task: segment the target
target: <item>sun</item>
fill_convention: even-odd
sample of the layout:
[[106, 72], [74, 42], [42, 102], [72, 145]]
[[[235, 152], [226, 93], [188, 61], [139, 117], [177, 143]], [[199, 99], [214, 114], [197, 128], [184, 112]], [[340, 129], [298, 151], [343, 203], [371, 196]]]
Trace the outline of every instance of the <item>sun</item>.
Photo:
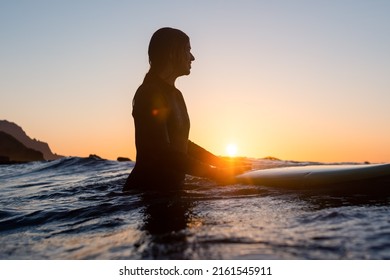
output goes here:
[[228, 144], [226, 147], [226, 152], [229, 157], [235, 157], [237, 154], [237, 145], [233, 144]]

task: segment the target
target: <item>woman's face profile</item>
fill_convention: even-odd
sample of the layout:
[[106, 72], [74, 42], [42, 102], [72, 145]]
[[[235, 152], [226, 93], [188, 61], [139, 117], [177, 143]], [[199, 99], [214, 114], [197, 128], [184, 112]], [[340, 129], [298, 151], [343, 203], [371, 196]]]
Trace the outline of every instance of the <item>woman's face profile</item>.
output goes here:
[[190, 73], [192, 60], [193, 62], [195, 59], [191, 52], [191, 46], [189, 42], [188, 42], [185, 47], [181, 53], [179, 59], [178, 57], [177, 71], [179, 76], [185, 75], [189, 75]]

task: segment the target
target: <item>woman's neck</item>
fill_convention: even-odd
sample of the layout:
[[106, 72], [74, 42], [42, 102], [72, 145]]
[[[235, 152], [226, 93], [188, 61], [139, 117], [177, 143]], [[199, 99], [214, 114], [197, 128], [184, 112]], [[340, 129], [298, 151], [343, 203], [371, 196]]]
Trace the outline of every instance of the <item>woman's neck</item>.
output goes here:
[[156, 73], [161, 79], [167, 83], [172, 86], [175, 86], [175, 82], [178, 77], [175, 73], [176, 72], [172, 71], [171, 67], [167, 67], [161, 71], [157, 73]]

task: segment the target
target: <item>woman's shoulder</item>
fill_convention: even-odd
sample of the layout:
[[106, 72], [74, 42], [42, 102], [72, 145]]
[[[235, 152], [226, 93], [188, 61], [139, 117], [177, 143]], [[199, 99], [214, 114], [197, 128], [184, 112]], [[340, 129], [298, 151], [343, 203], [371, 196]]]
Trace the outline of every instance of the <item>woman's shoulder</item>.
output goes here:
[[142, 83], [138, 88], [134, 96], [134, 100], [142, 100], [146, 99], [146, 100], [154, 98], [163, 98], [164, 96], [162, 89], [155, 84], [151, 83]]
[[172, 91], [172, 87], [167, 84], [157, 77], [148, 73], [145, 77], [144, 81], [143, 82], [138, 88], [135, 94], [134, 99], [141, 99], [160, 98], [165, 99], [167, 94], [168, 93]]
[[151, 82], [144, 82], [144, 83], [140, 85], [135, 94], [133, 100], [133, 108], [138, 108], [161, 107], [165, 107], [167, 106], [167, 102], [166, 95], [163, 90], [158, 84]]

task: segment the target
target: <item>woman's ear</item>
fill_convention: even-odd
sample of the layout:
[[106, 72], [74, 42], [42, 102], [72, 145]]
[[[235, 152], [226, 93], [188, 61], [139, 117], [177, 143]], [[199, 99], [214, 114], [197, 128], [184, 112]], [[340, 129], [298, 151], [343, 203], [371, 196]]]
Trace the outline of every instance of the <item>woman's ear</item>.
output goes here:
[[174, 51], [171, 51], [168, 56], [169, 58], [167, 62], [167, 66], [172, 68], [174, 69], [176, 67], [180, 60], [181, 59], [179, 53]]
[[170, 50], [169, 54], [168, 58], [169, 56], [169, 61], [171, 62], [177, 60], [177, 56], [178, 56], [177, 52], [173, 51], [175, 50]]

